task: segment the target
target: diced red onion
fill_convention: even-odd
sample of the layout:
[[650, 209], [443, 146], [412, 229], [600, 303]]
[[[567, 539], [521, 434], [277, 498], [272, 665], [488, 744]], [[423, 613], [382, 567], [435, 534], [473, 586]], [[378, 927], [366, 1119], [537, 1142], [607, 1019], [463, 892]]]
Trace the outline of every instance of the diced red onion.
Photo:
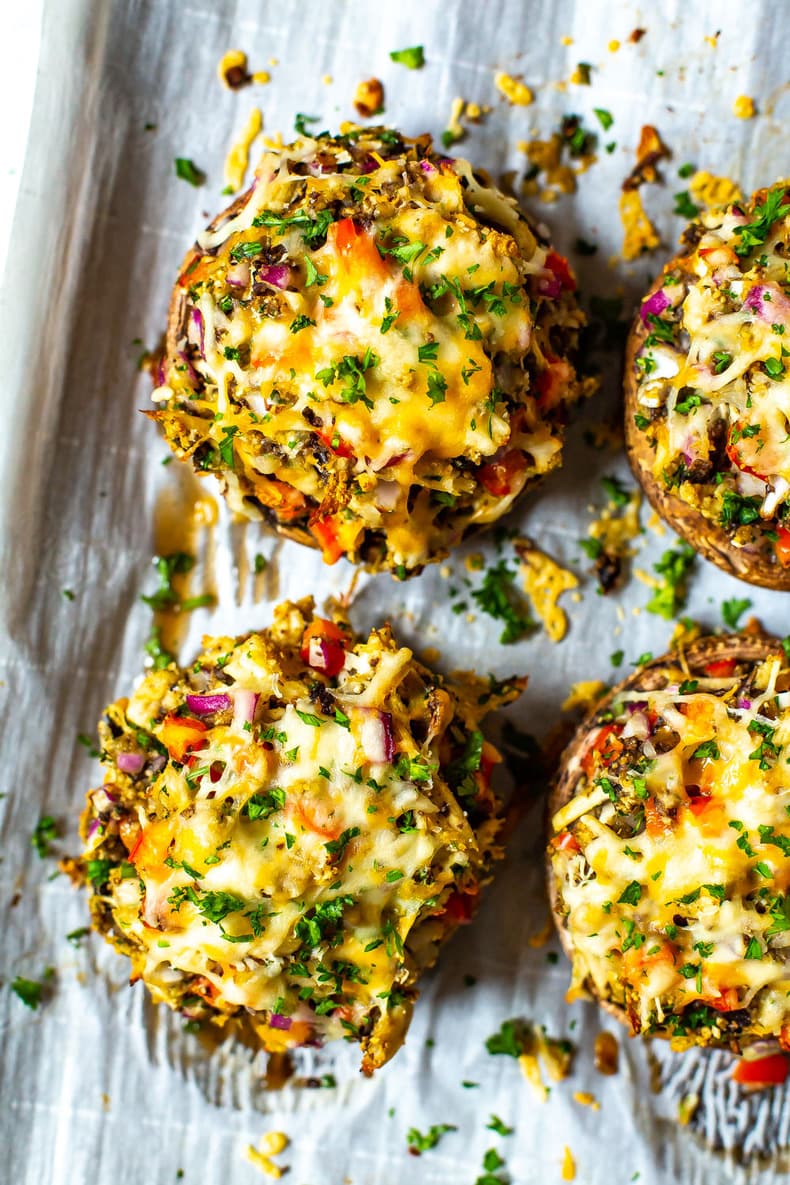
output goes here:
[[178, 351], [178, 356], [184, 364], [191, 380], [197, 387], [201, 387], [201, 379], [192, 362], [185, 351]]
[[657, 751], [651, 741], [649, 739], [644, 741], [642, 748], [643, 755], [650, 760], [657, 758]]
[[228, 709], [232, 706], [230, 695], [223, 693], [201, 695], [187, 694], [186, 703], [190, 711], [198, 715], [207, 714]]
[[242, 689], [233, 690], [232, 699], [234, 707], [233, 726], [237, 727], [253, 722], [259, 694], [250, 690]]
[[750, 1044], [742, 1050], [741, 1055], [746, 1061], [758, 1060], [762, 1058], [776, 1053], [780, 1051], [780, 1047], [777, 1039], [761, 1039]]
[[437, 173], [438, 171], [434, 165], [427, 159], [420, 160], [420, 168], [424, 173], [429, 174]]
[[331, 650], [325, 639], [315, 636], [309, 638], [308, 653], [308, 663], [313, 669], [324, 671], [328, 671], [332, 661], [332, 655]]
[[205, 327], [203, 315], [199, 308], [192, 307], [190, 311], [190, 321], [188, 333], [188, 338], [193, 344], [198, 345], [201, 358], [205, 359]]
[[256, 274], [256, 279], [267, 283], [279, 289], [283, 289], [287, 288], [290, 280], [291, 270], [289, 266], [284, 264], [277, 264], [275, 265], [266, 265], [257, 269]]
[[743, 307], [751, 310], [764, 321], [773, 322], [781, 322], [787, 319], [790, 314], [790, 302], [776, 283], [762, 285], [758, 284], [751, 288], [744, 301]]
[[402, 487], [397, 482], [379, 481], [376, 487], [374, 495], [374, 499], [377, 506], [384, 511], [390, 511], [394, 510], [400, 497]]
[[250, 282], [250, 266], [248, 261], [244, 260], [238, 263], [226, 273], [225, 280], [226, 284], [230, 287], [238, 289], [246, 289]]
[[156, 381], [158, 387], [165, 385], [166, 379], [164, 359], [164, 355], [161, 355], [157, 366]]
[[286, 1031], [291, 1029], [292, 1024], [292, 1018], [276, 1013], [271, 1013], [268, 1022], [271, 1027], [277, 1029]]
[[548, 275], [539, 277], [537, 283], [537, 287], [539, 294], [549, 299], [556, 299], [562, 294], [562, 284], [560, 279], [552, 273]]
[[364, 713], [361, 726], [360, 737], [361, 747], [370, 761], [377, 764], [391, 762], [394, 755], [394, 743], [392, 731], [392, 719], [391, 714], [372, 709], [361, 709]]
[[99, 818], [93, 818], [89, 824], [87, 836], [89, 841], [93, 838], [101, 825]]
[[121, 771], [127, 773], [132, 774], [139, 773], [145, 763], [145, 758], [143, 754], [136, 752], [121, 752], [116, 759], [116, 764]]
[[737, 702], [737, 707], [741, 709], [748, 710], [753, 706], [751, 701], [745, 698], [740, 698]]
[[647, 701], [627, 701], [625, 704], [626, 711], [630, 713], [641, 712], [647, 707]]
[[114, 796], [102, 786], [91, 794], [91, 803], [96, 813], [100, 818], [104, 818], [108, 816], [117, 800]]
[[650, 733], [650, 726], [647, 716], [642, 712], [634, 712], [624, 726], [622, 733], [623, 738], [634, 737], [640, 740], [646, 740]]
[[647, 320], [648, 316], [660, 316], [670, 305], [670, 300], [667, 294], [663, 288], [658, 288], [647, 300], [643, 302], [640, 308], [640, 316], [643, 324], [647, 324]]

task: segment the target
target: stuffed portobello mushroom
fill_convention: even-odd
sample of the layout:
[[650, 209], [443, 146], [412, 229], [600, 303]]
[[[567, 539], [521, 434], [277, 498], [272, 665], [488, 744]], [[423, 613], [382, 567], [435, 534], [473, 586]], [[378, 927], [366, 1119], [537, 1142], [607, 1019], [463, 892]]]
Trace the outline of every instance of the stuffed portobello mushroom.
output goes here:
[[636, 1033], [669, 1038], [676, 1047], [721, 1046], [761, 1055], [790, 1047], [790, 777], [790, 663], [780, 641], [764, 636], [703, 637], [683, 653], [666, 655], [641, 668], [612, 691], [583, 724], [564, 755], [550, 803], [549, 880], [552, 905], [560, 937], [572, 963], [572, 994], [591, 995]]
[[491, 771], [500, 758], [478, 728], [483, 716], [519, 695], [525, 681], [494, 682], [473, 677], [451, 684], [431, 672], [395, 641], [388, 626], [356, 640], [346, 621], [317, 618], [310, 599], [277, 607], [271, 628], [239, 638], [204, 639], [204, 651], [188, 669], [169, 667], [147, 673], [132, 696], [110, 705], [99, 728], [106, 774], [103, 786], [89, 794], [82, 824], [84, 851], [78, 868], [92, 888], [91, 910], [95, 928], [132, 961], [132, 982], [142, 978], [153, 997], [196, 1021], [246, 1018], [264, 1049], [274, 1052], [342, 1037], [362, 1044], [362, 1069], [368, 1074], [391, 1058], [406, 1037], [420, 973], [435, 962], [440, 946], [471, 913], [501, 851], [502, 803], [491, 788]]
[[156, 381], [154, 414], [175, 454], [219, 478], [231, 509], [321, 550], [328, 564], [342, 557], [403, 577], [440, 558], [467, 534], [505, 515], [522, 492], [560, 463], [568, 409], [593, 383], [577, 377], [574, 358], [582, 317], [572, 271], [516, 206], [464, 160], [435, 155], [428, 135], [410, 140], [384, 127], [307, 137], [263, 156], [250, 189], [213, 222], [186, 257], [172, 299], [164, 357]]
[[633, 470], [657, 511], [692, 545], [721, 568], [746, 581], [771, 588], [790, 589], [790, 376], [787, 371], [790, 301], [787, 270], [790, 247], [790, 194], [784, 184], [759, 191], [749, 200], [707, 212], [684, 233], [683, 252], [666, 267], [641, 306], [631, 333], [626, 361], [626, 441]]

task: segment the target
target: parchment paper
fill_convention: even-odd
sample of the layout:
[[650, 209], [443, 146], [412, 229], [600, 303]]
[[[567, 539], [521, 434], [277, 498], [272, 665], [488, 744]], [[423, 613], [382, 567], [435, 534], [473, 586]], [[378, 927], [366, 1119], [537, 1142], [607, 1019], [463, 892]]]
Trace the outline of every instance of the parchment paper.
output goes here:
[[[592, 1005], [564, 1004], [568, 966], [527, 941], [546, 921], [540, 860], [542, 803], [534, 804], [476, 921], [454, 940], [425, 986], [405, 1049], [370, 1083], [357, 1076], [355, 1050], [342, 1046], [304, 1056], [301, 1072], [335, 1073], [337, 1089], [263, 1091], [262, 1060], [237, 1049], [209, 1056], [175, 1016], [151, 1006], [141, 985], [127, 987], [127, 964], [94, 936], [75, 951], [64, 936], [87, 922], [86, 901], [28, 843], [37, 819], [48, 812], [61, 822], [60, 854], [77, 848], [76, 821], [84, 792], [101, 774], [75, 740], [139, 674], [151, 616], [138, 595], [152, 589], [153, 520], [163, 490], [181, 481], [177, 464], [162, 468], [166, 449], [138, 409], [148, 406], [149, 381], [135, 370], [140, 346], [157, 344], [171, 284], [190, 239], [221, 206], [223, 155], [254, 103], [263, 107], [267, 132], [290, 136], [296, 111], [322, 116], [322, 127], [351, 117], [355, 83], [374, 74], [386, 85], [386, 119], [411, 133], [443, 131], [455, 95], [494, 108], [459, 149], [496, 176], [525, 165], [516, 142], [550, 132], [569, 111], [594, 128], [593, 106], [612, 110], [617, 148], [580, 179], [579, 192], [551, 206], [532, 205], [566, 251], [579, 235], [598, 244], [596, 256], [575, 260], [586, 295], [623, 296], [626, 311], [662, 263], [662, 253], [630, 267], [608, 265], [622, 240], [615, 204], [643, 122], [655, 122], [676, 156], [644, 198], [670, 252], [682, 223], [670, 211], [684, 161], [740, 179], [746, 192], [787, 172], [786, 6], [780, 3], [619, 4], [402, 0], [390, 6], [347, 0], [270, 4], [241, 0], [48, 0], [27, 156], [2, 291], [5, 429], [0, 440], [2, 507], [2, 770], [0, 896], [3, 908], [0, 1181], [23, 1185], [170, 1185], [248, 1184], [264, 1179], [242, 1154], [266, 1130], [283, 1129], [294, 1141], [282, 1158], [295, 1185], [474, 1183], [486, 1149], [496, 1146], [518, 1184], [559, 1181], [562, 1149], [571, 1147], [580, 1183], [772, 1181], [790, 1134], [787, 1090], [744, 1101], [730, 1081], [727, 1054], [675, 1056], [631, 1041]], [[496, 622], [451, 613], [449, 587], [465, 574], [462, 554], [448, 577], [435, 567], [405, 587], [384, 576], [360, 579], [352, 616], [360, 629], [388, 615], [404, 642], [441, 651], [440, 665], [532, 674], [530, 687], [510, 714], [519, 727], [545, 735], [573, 681], [610, 675], [609, 654], [623, 647], [627, 662], [667, 646], [670, 624], [642, 611], [650, 591], [634, 579], [622, 593], [603, 599], [586, 576], [566, 641], [555, 647], [542, 635], [502, 648]], [[188, 658], [202, 632], [235, 632], [268, 623], [275, 600], [314, 592], [319, 600], [348, 588], [352, 569], [230, 523], [221, 509], [218, 527], [201, 535], [193, 590], [213, 579], [219, 607], [194, 613], [181, 655]], [[628, 475], [622, 455], [588, 448], [583, 431], [617, 405], [619, 358], [605, 359], [606, 387], [571, 431], [566, 464], [512, 520], [558, 559], [586, 571], [577, 541], [603, 501], [601, 474]], [[487, 1055], [483, 1041], [509, 1017], [527, 1017], [579, 1043], [573, 1076], [539, 1106], [513, 1059]], [[748, 596], [767, 628], [788, 632], [787, 597], [743, 587], [699, 561], [687, 613], [716, 627], [723, 597]], [[232, 46], [248, 51], [251, 69], [270, 69], [271, 84], [231, 94], [216, 79], [216, 62]], [[591, 1041], [602, 1026], [621, 1038], [620, 1074], [605, 1080], [592, 1069]], [[29, 1011], [7, 987], [16, 974], [37, 980], [48, 965], [56, 969], [50, 999]], [[537, 95], [533, 106], [509, 107], [493, 88], [497, 69], [523, 75]], [[459, 1127], [417, 1161], [407, 1154], [406, 1131], [438, 1122]], [[251, 582], [238, 580], [241, 552], [271, 559], [256, 603]], [[423, 43], [428, 66], [414, 73], [390, 62], [388, 51]], [[636, 564], [647, 571], [674, 539], [645, 531]], [[175, 156], [191, 157], [209, 180], [196, 190], [173, 175]], [[691, 1091], [703, 1096], [693, 1131], [675, 1123], [678, 1100]], [[740, 93], [755, 96], [761, 115], [748, 123], [733, 118], [732, 101]], [[581, 60], [592, 64], [592, 87], [557, 87]], [[492, 1111], [517, 1130], [504, 1139], [485, 1128]], [[573, 1102], [573, 1091], [594, 1091], [600, 1113]], [[637, 45], [627, 41], [636, 26], [647, 30]], [[729, 1151], [743, 1145], [746, 1167]]]

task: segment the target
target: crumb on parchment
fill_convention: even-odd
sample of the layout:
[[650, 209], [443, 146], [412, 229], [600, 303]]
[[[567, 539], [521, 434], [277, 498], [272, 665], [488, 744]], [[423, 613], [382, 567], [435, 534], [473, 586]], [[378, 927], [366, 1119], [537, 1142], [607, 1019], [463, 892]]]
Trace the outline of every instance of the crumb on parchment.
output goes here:
[[353, 99], [354, 106], [358, 114], [363, 118], [369, 118], [382, 112], [384, 107], [384, 88], [380, 80], [376, 78], [371, 78], [359, 83], [356, 88]]
[[252, 144], [262, 130], [263, 124], [263, 116], [259, 107], [253, 107], [244, 126], [231, 147], [226, 157], [224, 167], [224, 174], [227, 190], [232, 193], [238, 192], [243, 185], [249, 162], [250, 149]]
[[509, 104], [516, 106], [529, 106], [534, 100], [534, 93], [523, 81], [504, 72], [498, 72], [495, 76], [494, 81], [495, 87], [505, 98]]
[[562, 593], [578, 588], [578, 580], [574, 573], [563, 567], [549, 556], [535, 547], [526, 539], [518, 539], [513, 543], [520, 560], [523, 588], [544, 628], [552, 642], [559, 642], [566, 636], [568, 625], [567, 615], [558, 603]]
[[690, 177], [689, 188], [692, 198], [704, 206], [712, 206], [727, 205], [741, 199], [742, 193], [737, 183], [727, 177], [714, 175], [706, 171], [699, 170]]
[[748, 120], [754, 118], [757, 112], [754, 100], [750, 96], [740, 95], [734, 100], [732, 110], [734, 115], [738, 118], [744, 120]]
[[290, 1142], [289, 1138], [283, 1131], [271, 1131], [262, 1137], [257, 1148], [253, 1145], [248, 1145], [247, 1152], [248, 1159], [270, 1177], [279, 1180], [288, 1169], [277, 1165], [272, 1158], [283, 1152], [288, 1146]]
[[574, 1181], [576, 1177], [576, 1166], [574, 1158], [569, 1147], [565, 1145], [564, 1149], [561, 1169], [562, 1181]]

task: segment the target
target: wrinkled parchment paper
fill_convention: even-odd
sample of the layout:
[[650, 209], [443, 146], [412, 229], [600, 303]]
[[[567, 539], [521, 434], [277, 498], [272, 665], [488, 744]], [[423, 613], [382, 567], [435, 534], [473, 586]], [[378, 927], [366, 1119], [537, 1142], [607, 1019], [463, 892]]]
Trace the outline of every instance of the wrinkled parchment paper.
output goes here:
[[[410, 133], [443, 131], [454, 96], [493, 107], [459, 149], [497, 176], [525, 165], [517, 141], [548, 134], [569, 111], [594, 128], [593, 106], [611, 110], [616, 148], [581, 178], [577, 195], [534, 209], [566, 251], [578, 236], [598, 243], [597, 255], [575, 260], [585, 294], [622, 295], [626, 311], [660, 265], [663, 253], [629, 266], [609, 264], [622, 243], [616, 201], [643, 123], [654, 122], [674, 152], [663, 186], [642, 191], [669, 252], [682, 225], [670, 212], [682, 162], [739, 178], [747, 191], [788, 171], [785, 5], [761, 2], [637, 5], [632, 3], [402, 0], [389, 6], [354, 0], [305, 0], [277, 5], [249, 0], [48, 0], [29, 144], [3, 287], [5, 429], [0, 440], [2, 512], [2, 891], [0, 1180], [19, 1185], [243, 1185], [264, 1179], [243, 1153], [266, 1130], [285, 1130], [294, 1143], [280, 1158], [295, 1185], [472, 1184], [487, 1148], [496, 1147], [518, 1185], [559, 1181], [563, 1146], [571, 1148], [580, 1183], [771, 1181], [790, 1137], [788, 1090], [744, 1100], [730, 1081], [730, 1058], [722, 1053], [679, 1056], [629, 1040], [591, 1004], [564, 1004], [568, 965], [527, 940], [544, 926], [539, 801], [530, 810], [475, 924], [457, 936], [425, 985], [405, 1050], [371, 1082], [358, 1077], [355, 1050], [342, 1046], [302, 1056], [300, 1073], [334, 1073], [337, 1089], [262, 1089], [263, 1060], [238, 1047], [209, 1056], [175, 1016], [151, 1006], [141, 986], [127, 987], [127, 965], [94, 936], [74, 949], [64, 936], [87, 922], [86, 901], [32, 849], [28, 837], [42, 813], [60, 820], [59, 853], [76, 850], [76, 821], [84, 792], [101, 774], [75, 739], [139, 673], [151, 616], [138, 595], [152, 589], [153, 522], [163, 491], [185, 480], [138, 409], [148, 406], [148, 380], [135, 369], [141, 346], [157, 344], [171, 283], [189, 241], [221, 204], [223, 154], [255, 103], [262, 107], [267, 133], [291, 133], [295, 112], [320, 115], [323, 127], [351, 118], [355, 83], [375, 75], [386, 85], [386, 118]], [[360, 629], [388, 614], [404, 642], [441, 651], [440, 665], [532, 674], [529, 690], [509, 714], [520, 727], [545, 735], [574, 679], [610, 676], [609, 653], [625, 649], [624, 672], [642, 651], [665, 649], [671, 625], [641, 610], [651, 593], [636, 579], [621, 594], [602, 599], [588, 574], [561, 646], [542, 635], [502, 648], [496, 622], [451, 613], [449, 587], [466, 573], [461, 554], [447, 577], [436, 567], [405, 587], [385, 576], [360, 578], [352, 616]], [[352, 569], [230, 523], [223, 509], [216, 529], [200, 533], [193, 592], [214, 584], [218, 608], [194, 613], [181, 655], [187, 658], [203, 632], [236, 632], [269, 622], [272, 602], [312, 592], [321, 600], [348, 588]], [[512, 519], [552, 555], [585, 573], [578, 542], [602, 499], [601, 474], [628, 475], [622, 454], [588, 448], [583, 431], [616, 407], [619, 359], [605, 358], [606, 386], [572, 429], [565, 466]], [[483, 1041], [508, 1017], [527, 1017], [579, 1044], [574, 1073], [540, 1106], [512, 1058], [488, 1056]], [[716, 627], [723, 597], [748, 596], [767, 628], [788, 632], [787, 596], [748, 589], [699, 561], [687, 612]], [[218, 60], [232, 46], [248, 51], [251, 69], [269, 69], [272, 83], [230, 94], [215, 77]], [[620, 1074], [606, 1080], [592, 1069], [591, 1043], [602, 1026], [618, 1031]], [[29, 1011], [7, 987], [16, 974], [37, 980], [48, 965], [56, 969], [49, 1000]], [[537, 95], [531, 107], [509, 107], [493, 88], [498, 69], [523, 76]], [[440, 1123], [458, 1126], [418, 1160], [407, 1155], [406, 1130]], [[646, 529], [635, 565], [647, 571], [673, 539]], [[415, 73], [389, 61], [389, 50], [423, 43], [428, 65]], [[173, 158], [190, 156], [208, 177], [199, 190], [174, 177]], [[676, 1124], [678, 1101], [691, 1092], [702, 1098], [691, 1127]], [[761, 115], [744, 123], [730, 111], [738, 94], [754, 95]], [[592, 87], [558, 86], [581, 60], [592, 64]], [[271, 561], [258, 587], [241, 575], [258, 551]], [[516, 1131], [504, 1139], [484, 1127], [493, 1111]], [[599, 1113], [573, 1101], [573, 1091], [592, 1091], [602, 1103]], [[647, 31], [637, 45], [627, 39], [637, 26]]]

